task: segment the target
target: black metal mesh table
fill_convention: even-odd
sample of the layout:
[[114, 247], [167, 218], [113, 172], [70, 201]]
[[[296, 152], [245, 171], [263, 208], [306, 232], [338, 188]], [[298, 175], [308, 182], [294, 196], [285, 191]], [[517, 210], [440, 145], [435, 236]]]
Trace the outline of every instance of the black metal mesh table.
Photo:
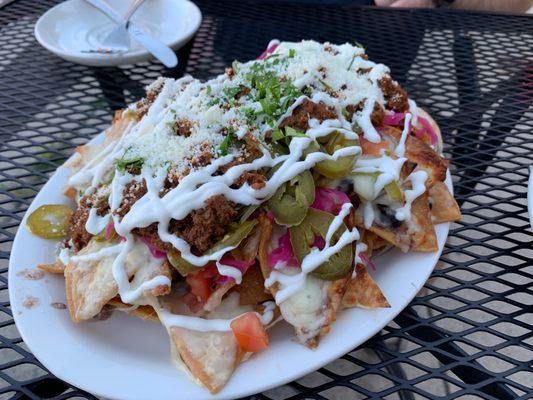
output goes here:
[[423, 107], [427, 108], [440, 124], [445, 140], [445, 151], [451, 159], [456, 194], [464, 216], [461, 222], [453, 224], [443, 257], [425, 287], [401, 315], [367, 343], [324, 368], [293, 383], [252, 397], [256, 399], [360, 399], [364, 398], [409, 399], [433, 398], [492, 399], [532, 398], [533, 386], [533, 293], [532, 232], [528, 225], [526, 198], [528, 168], [533, 162], [533, 18], [445, 11], [399, 11], [336, 7], [301, 6], [198, 1], [205, 18], [195, 39], [179, 52], [181, 65], [170, 71], [153, 62], [115, 68], [94, 69], [62, 61], [39, 46], [33, 38], [34, 21], [55, 1], [18, 0], [0, 10], [0, 294], [0, 398], [92, 398], [49, 374], [26, 348], [14, 326], [7, 294], [7, 265], [11, 243], [24, 212], [52, 171], [70, 154], [74, 146], [86, 142], [110, 122], [112, 111], [143, 95], [143, 86], [159, 75], [176, 76], [189, 73], [200, 78], [213, 77], [234, 59], [246, 60], [256, 57], [272, 37], [288, 40], [312, 39], [335, 42], [358, 41], [365, 44], [371, 58], [390, 65], [394, 76]]

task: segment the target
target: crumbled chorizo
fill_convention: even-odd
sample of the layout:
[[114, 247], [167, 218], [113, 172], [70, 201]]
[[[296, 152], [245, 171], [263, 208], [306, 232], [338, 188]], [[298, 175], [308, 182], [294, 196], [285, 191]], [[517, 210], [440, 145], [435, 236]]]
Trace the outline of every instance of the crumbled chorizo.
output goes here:
[[403, 88], [397, 83], [390, 78], [390, 76], [383, 76], [378, 82], [379, 86], [383, 92], [384, 97], [387, 103], [386, 104], [386, 108], [397, 112], [404, 112], [409, 109], [408, 98], [407, 94]]
[[96, 208], [97, 215], [102, 216], [106, 215], [109, 211], [108, 194], [106, 190], [96, 190], [95, 194], [88, 194], [81, 199], [78, 207], [72, 215], [69, 221], [69, 227], [68, 229], [75, 248], [78, 251], [85, 247], [91, 239], [93, 235], [86, 231], [85, 226], [89, 216], [89, 210], [92, 208]]
[[224, 236], [226, 232], [227, 225], [234, 220], [238, 213], [236, 204], [228, 200], [222, 195], [216, 195], [209, 198], [205, 201], [206, 207], [192, 211], [187, 217], [180, 221], [172, 220], [169, 227], [170, 231], [183, 239], [191, 246], [193, 250], [198, 252], [203, 253]]
[[194, 124], [193, 122], [185, 118], [181, 118], [176, 121], [175, 122], [172, 127], [173, 131], [179, 136], [188, 137], [191, 135]]
[[383, 124], [383, 120], [385, 116], [385, 113], [383, 108], [380, 104], [376, 102], [374, 105], [374, 107], [373, 111], [371, 115], [371, 121], [374, 127], [378, 127], [382, 125]]
[[119, 216], [123, 216], [128, 213], [135, 202], [142, 197], [147, 193], [146, 181], [144, 179], [141, 181], [132, 181], [126, 185], [123, 191], [123, 198], [119, 208], [115, 211]]
[[235, 180], [234, 184], [239, 187], [246, 183], [254, 189], [258, 190], [264, 187], [266, 183], [266, 177], [262, 174], [256, 171], [245, 171], [240, 177]]
[[160, 80], [153, 83], [147, 93], [145, 97], [140, 100], [136, 102], [137, 114], [137, 118], [140, 120], [148, 111], [150, 107], [158, 96], [162, 89], [164, 85], [164, 81]]
[[329, 107], [322, 103], [315, 103], [307, 99], [305, 99], [302, 103], [295, 108], [291, 116], [287, 117], [281, 122], [280, 127], [288, 126], [305, 131], [308, 129], [308, 123], [311, 118], [315, 118], [321, 122], [328, 119], [333, 119], [337, 118], [337, 114], [333, 108]]

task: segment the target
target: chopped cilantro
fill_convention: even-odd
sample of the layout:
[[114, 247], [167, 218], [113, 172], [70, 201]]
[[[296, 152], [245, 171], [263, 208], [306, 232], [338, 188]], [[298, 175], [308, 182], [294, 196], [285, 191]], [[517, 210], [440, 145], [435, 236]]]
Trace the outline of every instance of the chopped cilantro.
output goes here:
[[210, 96], [212, 92], [212, 88], [209, 84], [206, 89], [206, 93], [209, 97]]
[[272, 134], [272, 140], [274, 141], [278, 141], [284, 138], [284, 134], [282, 130], [278, 127], [277, 127], [273, 129]]
[[350, 62], [347, 68], [348, 72], [350, 70], [353, 64], [356, 57], [355, 53], [352, 57]]
[[286, 128], [285, 126], [285, 135], [288, 137], [306, 137], [306, 134], [291, 127], [287, 126]]
[[341, 111], [342, 115], [348, 120], [350, 119], [350, 114], [347, 109], [346, 107], [343, 107]]
[[[280, 78], [274, 71], [270, 70], [270, 64], [266, 63], [261, 64], [257, 63], [250, 68], [250, 73], [246, 74], [246, 78], [250, 83], [252, 91], [251, 95], [254, 101], [259, 102], [262, 108], [262, 113], [265, 117], [266, 122], [277, 120], [298, 97], [301, 96], [301, 92], [294, 86], [290, 80]], [[275, 59], [272, 63], [272, 65], [276, 63], [279, 59]]]
[[214, 98], [210, 99], [207, 103], [207, 107], [208, 105], [209, 107], [217, 104], [220, 104], [221, 100], [218, 98]]
[[232, 68], [235, 74], [239, 73], [238, 72], [238, 68], [240, 64], [237, 60], [234, 60], [232, 63]]
[[321, 79], [319, 79], [319, 82], [323, 85], [326, 90], [332, 90], [332, 87], [323, 80]]
[[236, 86], [234, 87], [227, 87], [223, 89], [223, 95], [226, 100], [229, 100], [234, 99], [237, 94], [241, 92], [242, 88], [240, 86]]
[[289, 58], [294, 58], [295, 54], [295, 50], [294, 49], [290, 49], [289, 52]]
[[302, 93], [307, 96], [310, 97], [311, 97], [312, 93], [312, 89], [308, 86], [306, 86], [302, 89]]
[[256, 118], [256, 114], [255, 110], [251, 107], [241, 107], [239, 110], [239, 112], [243, 115], [246, 120], [248, 124], [252, 124], [255, 120]]
[[218, 153], [223, 156], [226, 156], [229, 152], [229, 148], [236, 138], [235, 133], [235, 131], [233, 127], [228, 127], [226, 128], [227, 134], [226, 136], [220, 145], [218, 149]]
[[126, 170], [130, 172], [135, 171], [139, 171], [142, 167], [144, 162], [143, 158], [139, 156], [131, 158], [124, 158], [124, 156], [119, 160], [117, 160], [116, 164], [116, 168], [120, 171], [122, 172]]

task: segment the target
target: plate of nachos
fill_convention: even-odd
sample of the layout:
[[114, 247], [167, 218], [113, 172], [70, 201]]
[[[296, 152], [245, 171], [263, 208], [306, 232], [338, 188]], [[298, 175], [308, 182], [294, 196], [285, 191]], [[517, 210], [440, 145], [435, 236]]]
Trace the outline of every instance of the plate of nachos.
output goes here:
[[17, 327], [32, 352], [55, 376], [97, 395], [115, 399], [169, 398], [210, 399], [238, 398], [286, 383], [317, 369], [360, 345], [391, 321], [421, 289], [439, 259], [451, 222], [460, 219], [460, 211], [454, 198], [438, 125], [392, 78], [387, 66], [370, 61], [361, 45], [306, 42], [271, 42], [258, 60], [235, 62], [221, 75], [205, 82], [189, 76], [178, 79], [160, 78], [147, 87], [145, 98], [116, 113], [110, 127], [76, 152], [50, 179], [28, 209], [15, 239], [9, 269], [10, 301]]

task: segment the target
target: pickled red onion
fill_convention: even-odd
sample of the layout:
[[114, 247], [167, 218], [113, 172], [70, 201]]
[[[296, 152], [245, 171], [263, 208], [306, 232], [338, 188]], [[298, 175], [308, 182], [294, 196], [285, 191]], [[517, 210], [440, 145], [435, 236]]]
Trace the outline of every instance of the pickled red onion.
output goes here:
[[315, 189], [315, 199], [311, 206], [311, 208], [331, 213], [337, 215], [344, 203], [349, 203], [350, 201], [349, 197], [343, 192], [339, 190], [327, 188], [321, 188], [319, 187]]
[[111, 220], [106, 227], [104, 232], [104, 236], [106, 240], [114, 239], [118, 238], [121, 242], [127, 240], [123, 237], [117, 234], [117, 233], [114, 229], [114, 222]]
[[264, 51], [264, 52], [256, 59], [261, 60], [265, 58], [269, 55], [275, 51], [278, 46], [278, 44], [273, 44]]
[[383, 124], [386, 125], [398, 125], [405, 117], [405, 113], [394, 113], [394, 112], [390, 114], [386, 114], [383, 119]]
[[419, 116], [418, 120], [422, 125], [425, 129], [431, 140], [431, 144], [433, 145], [437, 144], [438, 140], [437, 134], [431, 124], [428, 120], [424, 118]]
[[287, 266], [298, 266], [299, 264], [294, 254], [290, 240], [290, 234], [288, 229], [285, 234], [281, 236], [278, 240], [278, 247], [273, 250], [268, 257], [268, 264], [272, 267], [279, 263], [281, 263]]
[[235, 259], [234, 257], [228, 254], [226, 254], [221, 258], [220, 262], [221, 264], [237, 268], [238, 269], [243, 273], [252, 265], [255, 263], [255, 260], [248, 261]]
[[423, 139], [424, 136], [427, 132], [426, 128], [424, 127], [421, 129], [417, 129], [413, 130], [414, 136], [420, 139]]
[[113, 234], [114, 228], [114, 223], [111, 219], [111, 222], [109, 222], [105, 229], [104, 235], [105, 239], [109, 240], [110, 239], [112, 234]]
[[146, 245], [150, 251], [153, 257], [157, 259], [162, 259], [167, 257], [167, 256], [166, 252], [160, 250], [155, 246], [153, 244], [149, 239], [145, 237], [141, 237], [141, 239]]
[[326, 244], [324, 238], [318, 235], [315, 235], [315, 237], [312, 247], [315, 247], [321, 250], [325, 247]]
[[360, 253], [359, 256], [365, 265], [365, 266], [369, 267], [373, 270], [376, 271], [376, 267], [375, 266], [371, 261], [364, 253]]
[[[255, 260], [247, 261], [242, 260], [238, 260], [229, 254], [225, 254], [220, 260], [220, 264], [237, 268], [243, 275], [247, 270], [247, 269], [255, 263]], [[224, 285], [234, 279], [228, 276], [222, 275], [215, 280], [218, 285]]]

